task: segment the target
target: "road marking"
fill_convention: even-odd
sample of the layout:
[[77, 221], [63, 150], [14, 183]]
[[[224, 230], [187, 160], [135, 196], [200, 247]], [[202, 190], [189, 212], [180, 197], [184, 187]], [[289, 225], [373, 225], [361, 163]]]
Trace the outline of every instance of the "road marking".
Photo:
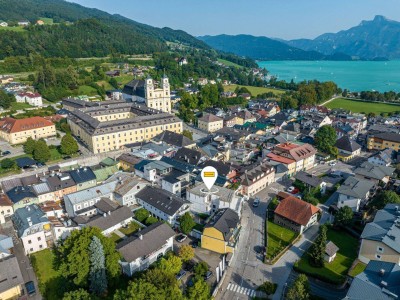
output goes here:
[[229, 282], [227, 289], [230, 290], [232, 284], [230, 283]]
[[235, 293], [238, 293], [249, 296], [254, 297], [255, 294], [256, 296], [256, 291], [252, 289], [243, 287], [233, 283], [229, 283], [227, 287], [227, 290], [229, 290]]
[[256, 293], [255, 290], [251, 290], [250, 295], [250, 297], [254, 297]]

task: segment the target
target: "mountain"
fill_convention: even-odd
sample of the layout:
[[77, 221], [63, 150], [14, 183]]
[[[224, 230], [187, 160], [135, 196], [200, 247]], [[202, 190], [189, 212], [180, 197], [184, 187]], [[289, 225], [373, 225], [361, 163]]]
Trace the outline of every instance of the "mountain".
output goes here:
[[378, 59], [382, 58], [393, 59], [400, 59], [400, 22], [389, 20], [382, 16], [377, 15], [372, 21], [363, 21], [357, 26], [335, 33], [325, 33], [312, 40], [310, 39], [300, 39], [287, 41], [288, 46], [296, 47], [308, 51], [317, 51], [327, 55], [339, 52], [352, 56], [356, 56], [362, 59]]
[[77, 4], [61, 0], [0, 0], [0, 19], [12, 24], [22, 20], [28, 20], [33, 24], [40, 18], [51, 18], [56, 25], [40, 26], [29, 26], [23, 30], [16, 31], [3, 28], [0, 35], [0, 59], [12, 55], [28, 55], [32, 53], [39, 53], [44, 56], [75, 57], [105, 56], [111, 53], [133, 54], [148, 53], [168, 50], [167, 41], [201, 49], [211, 48], [201, 41], [183, 31], [166, 28], [158, 28], [139, 23], [119, 15], [112, 15], [97, 9], [87, 8]]
[[351, 59], [348, 55], [332, 56], [328, 56], [315, 51], [303, 50], [289, 45], [276, 39], [272, 39], [265, 37], [257, 37], [250, 35], [243, 35], [228, 35], [206, 36], [197, 37], [210, 46], [218, 50], [233, 53], [237, 55], [248, 57], [259, 60], [321, 60], [325, 59], [340, 60], [347, 60]]

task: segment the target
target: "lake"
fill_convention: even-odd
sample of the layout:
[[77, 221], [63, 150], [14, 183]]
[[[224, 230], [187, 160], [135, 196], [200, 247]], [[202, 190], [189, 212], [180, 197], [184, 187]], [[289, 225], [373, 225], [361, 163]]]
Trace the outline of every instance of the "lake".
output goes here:
[[267, 69], [270, 75], [277, 76], [279, 80], [289, 81], [293, 78], [296, 83], [303, 80], [334, 81], [339, 87], [353, 91], [370, 91], [374, 90], [382, 92], [387, 91], [391, 91], [400, 92], [400, 59], [393, 61], [258, 61], [259, 66]]

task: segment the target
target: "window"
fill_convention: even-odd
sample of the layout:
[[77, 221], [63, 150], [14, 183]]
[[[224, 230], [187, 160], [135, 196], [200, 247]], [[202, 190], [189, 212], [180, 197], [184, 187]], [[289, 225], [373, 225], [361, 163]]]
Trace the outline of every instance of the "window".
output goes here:
[[381, 255], [378, 255], [377, 253], [376, 257], [379, 261], [381, 259]]
[[31, 244], [33, 242], [30, 240], [28, 240], [28, 244]]
[[33, 248], [30, 248], [30, 252], [33, 252]]
[[44, 247], [41, 245], [39, 245], [40, 250], [42, 248]]
[[38, 237], [37, 240], [40, 241], [41, 241], [41, 237]]
[[378, 245], [377, 250], [377, 251], [383, 253], [384, 249], [383, 247], [379, 247]]

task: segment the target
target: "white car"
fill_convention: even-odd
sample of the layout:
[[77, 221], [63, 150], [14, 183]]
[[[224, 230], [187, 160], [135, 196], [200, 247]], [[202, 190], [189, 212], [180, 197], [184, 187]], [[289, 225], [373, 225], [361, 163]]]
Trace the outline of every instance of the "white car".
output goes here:
[[328, 164], [331, 166], [335, 166], [336, 165], [336, 161], [333, 161]]
[[287, 190], [287, 192], [292, 193], [295, 189], [295, 187], [294, 186], [290, 186]]

